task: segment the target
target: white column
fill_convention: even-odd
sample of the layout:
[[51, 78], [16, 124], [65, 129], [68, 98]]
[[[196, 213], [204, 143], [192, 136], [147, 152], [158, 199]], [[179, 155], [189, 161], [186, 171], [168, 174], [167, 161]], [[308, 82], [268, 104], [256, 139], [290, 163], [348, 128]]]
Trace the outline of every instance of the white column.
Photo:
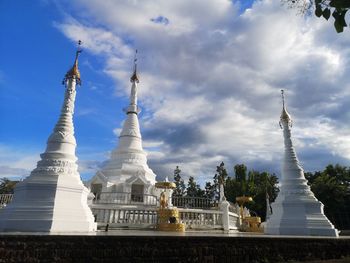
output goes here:
[[223, 229], [226, 233], [227, 232], [230, 230], [229, 219], [229, 208], [230, 204], [229, 203], [224, 196], [224, 199], [219, 205], [222, 212], [222, 219]]

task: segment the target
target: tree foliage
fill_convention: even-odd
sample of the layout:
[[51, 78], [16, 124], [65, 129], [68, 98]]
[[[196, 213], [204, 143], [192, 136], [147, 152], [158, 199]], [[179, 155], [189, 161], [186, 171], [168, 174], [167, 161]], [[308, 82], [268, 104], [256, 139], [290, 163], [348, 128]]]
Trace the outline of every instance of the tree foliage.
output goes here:
[[307, 178], [312, 191], [315, 195], [316, 198], [324, 204], [324, 211], [327, 216], [339, 229], [350, 228], [350, 168], [337, 164], [335, 165], [328, 165], [323, 171], [319, 171], [312, 173], [305, 173], [305, 177]]
[[0, 178], [0, 194], [13, 194], [15, 185], [16, 185], [17, 181], [12, 181], [5, 177], [4, 178]]
[[[214, 203], [219, 200], [219, 181], [224, 183], [224, 189], [227, 200], [235, 203], [236, 197], [244, 195], [253, 197], [253, 202], [246, 205], [248, 209], [254, 212], [264, 220], [266, 215], [266, 197], [271, 204], [276, 198], [278, 193], [278, 179], [276, 175], [267, 172], [263, 172], [252, 170], [248, 170], [247, 166], [243, 164], [238, 164], [233, 167], [234, 174], [230, 177], [222, 161], [216, 168], [216, 172], [212, 181], [207, 181], [203, 190], [193, 177], [189, 177], [187, 187], [181, 177], [181, 171], [178, 166], [174, 171], [174, 180], [177, 186], [174, 191], [178, 196], [199, 197], [209, 198]], [[324, 204], [327, 217], [340, 229], [350, 228], [350, 168], [336, 164], [337, 165], [329, 165], [322, 171], [318, 171], [311, 173], [306, 171], [305, 176], [316, 198]]]
[[331, 18], [333, 21], [334, 26], [337, 32], [339, 33], [343, 32], [344, 28], [347, 27], [345, 16], [348, 11], [350, 7], [350, 0], [282, 0], [282, 2], [287, 3], [289, 7], [296, 8], [302, 13], [311, 13], [314, 8], [314, 14], [318, 17], [328, 20]]
[[230, 178], [223, 162], [221, 162], [216, 168], [216, 172], [213, 177], [213, 181], [208, 181], [206, 182], [203, 190], [193, 177], [189, 177], [187, 184], [186, 190], [184, 190], [184, 184], [180, 174], [181, 170], [177, 167], [174, 171], [174, 180], [177, 186], [177, 187], [174, 191], [174, 195], [181, 196], [209, 198], [213, 203], [217, 203], [219, 196], [220, 186], [219, 182], [224, 184], [224, 190], [226, 198], [230, 201], [234, 203], [237, 196], [248, 195], [253, 197], [254, 202], [248, 205], [248, 208], [254, 211], [264, 219], [266, 211], [266, 193], [269, 196], [270, 202], [274, 201], [278, 192], [277, 184], [278, 182], [277, 177], [266, 172], [248, 171], [247, 167], [243, 164], [238, 164], [234, 166], [234, 175]]
[[186, 196], [193, 197], [203, 197], [205, 192], [205, 191], [201, 189], [199, 183], [198, 185], [194, 179], [194, 177], [190, 176], [189, 178], [187, 187], [186, 192]]
[[204, 197], [210, 199], [210, 200], [214, 200], [215, 196], [215, 188], [213, 184], [209, 181], [210, 182], [206, 182], [204, 192]]
[[343, 32], [343, 29], [348, 26], [345, 20], [345, 16], [350, 7], [350, 1], [348, 0], [315, 0], [315, 15], [318, 17], [322, 17], [327, 20], [332, 16], [334, 21], [334, 26], [336, 30], [338, 33]]
[[238, 164], [234, 166], [234, 177], [228, 177], [226, 181], [225, 194], [226, 198], [231, 202], [235, 202], [236, 197], [245, 195], [246, 196], [250, 196], [253, 198], [253, 202], [245, 205], [254, 213], [254, 212], [264, 220], [266, 216], [266, 201], [267, 195], [270, 202], [273, 202], [277, 196], [278, 192], [278, 186], [277, 188], [278, 180], [274, 174], [270, 174], [266, 172], [260, 172], [252, 170], [248, 171], [247, 167], [243, 164]]
[[181, 176], [181, 171], [178, 166], [177, 165], [174, 171], [174, 181], [176, 185], [176, 187], [173, 192], [173, 195], [178, 196], [183, 196], [185, 194], [186, 188], [184, 181]]
[[227, 176], [228, 176], [226, 169], [224, 165], [224, 162], [221, 162], [219, 166], [216, 167], [216, 172], [213, 178], [213, 183], [211, 191], [211, 195], [214, 200], [214, 201], [218, 201], [220, 198], [220, 184], [225, 184]]

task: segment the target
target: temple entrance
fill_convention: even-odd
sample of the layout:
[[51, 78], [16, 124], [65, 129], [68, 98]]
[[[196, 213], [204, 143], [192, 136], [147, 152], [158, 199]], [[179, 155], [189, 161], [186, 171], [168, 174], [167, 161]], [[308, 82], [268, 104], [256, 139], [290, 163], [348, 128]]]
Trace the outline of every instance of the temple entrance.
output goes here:
[[94, 199], [95, 200], [93, 201], [98, 200], [100, 199], [100, 195], [102, 191], [102, 184], [91, 184], [91, 192], [95, 195]]
[[144, 194], [144, 185], [138, 184], [132, 184], [131, 189], [131, 201], [136, 202], [143, 202]]

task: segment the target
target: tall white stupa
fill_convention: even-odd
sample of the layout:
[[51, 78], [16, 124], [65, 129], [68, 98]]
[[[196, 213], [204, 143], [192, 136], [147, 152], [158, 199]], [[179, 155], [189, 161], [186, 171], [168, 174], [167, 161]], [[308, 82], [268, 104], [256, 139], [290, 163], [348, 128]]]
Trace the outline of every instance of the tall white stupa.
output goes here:
[[265, 230], [265, 234], [284, 235], [298, 235], [321, 236], [329, 236], [338, 237], [338, 232], [324, 214], [323, 209], [323, 204], [317, 200], [307, 184], [307, 180], [305, 179], [303, 170], [297, 158], [296, 153], [291, 140], [291, 133], [292, 121], [290, 116], [286, 109], [283, 89], [282, 94], [283, 107], [280, 119], [280, 125], [283, 130], [285, 150], [284, 151], [284, 158], [282, 168], [282, 175], [280, 183], [280, 191], [274, 203], [271, 204], [272, 208], [272, 214], [266, 223]]
[[149, 167], [147, 163], [147, 155], [142, 146], [142, 139], [140, 131], [138, 116], [140, 109], [137, 104], [137, 96], [139, 79], [137, 73], [137, 59], [135, 53], [134, 66], [134, 70], [130, 79], [131, 85], [130, 101], [129, 106], [124, 109], [126, 113], [127, 117], [124, 122], [122, 130], [119, 137], [119, 144], [112, 152], [109, 160], [105, 164], [88, 183], [91, 190], [95, 195], [99, 195], [102, 192], [110, 192], [129, 193], [138, 195], [149, 194], [153, 194], [155, 189], [154, 187], [156, 175], [154, 173]]
[[67, 73], [64, 78], [65, 90], [65, 96], [59, 119], [52, 133], [48, 139], [45, 152], [41, 154], [41, 160], [37, 162], [37, 167], [32, 171], [29, 177], [16, 185], [13, 201], [5, 208], [1, 209], [0, 214], [0, 231], [33, 232], [87, 232], [96, 230], [96, 224], [92, 213], [87, 204], [87, 197], [90, 191], [83, 185], [78, 172], [77, 158], [75, 154], [76, 142], [74, 135], [73, 116], [76, 93], [76, 84], [81, 84], [80, 79], [80, 73], [78, 69], [78, 57], [82, 50], [78, 49], [73, 67]]

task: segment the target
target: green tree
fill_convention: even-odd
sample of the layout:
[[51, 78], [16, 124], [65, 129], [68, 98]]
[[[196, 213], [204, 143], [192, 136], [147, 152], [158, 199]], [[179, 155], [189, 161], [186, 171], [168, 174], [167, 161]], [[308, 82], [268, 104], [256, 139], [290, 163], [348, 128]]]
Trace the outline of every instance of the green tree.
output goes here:
[[176, 187], [173, 192], [173, 195], [176, 196], [184, 196], [185, 194], [186, 187], [184, 181], [181, 176], [181, 171], [178, 166], [177, 165], [174, 171], [174, 181], [176, 185]]
[[247, 193], [247, 184], [246, 180], [247, 176], [247, 167], [243, 164], [238, 164], [234, 166], [235, 178], [238, 183], [239, 181], [240, 187], [239, 195], [246, 195]]
[[321, 172], [317, 172], [313, 173], [309, 172], [305, 172], [304, 175], [305, 177], [308, 181], [309, 185], [313, 184], [313, 183], [317, 177], [321, 176]]
[[261, 172], [250, 170], [247, 174], [247, 167], [243, 164], [234, 165], [235, 175], [234, 177], [228, 177], [226, 181], [225, 190], [225, 195], [228, 200], [232, 202], [236, 202], [236, 197], [244, 195], [253, 197], [253, 202], [246, 205], [250, 210], [254, 212], [264, 220], [266, 216], [266, 197], [268, 196], [270, 202], [273, 202], [277, 196], [278, 192], [278, 179], [275, 174], [270, 174], [266, 172]]
[[220, 199], [220, 184], [225, 184], [226, 180], [228, 176], [226, 169], [224, 165], [224, 162], [221, 162], [219, 166], [216, 167], [216, 173], [213, 178], [212, 192], [213, 198], [216, 201]]
[[342, 185], [349, 186], [350, 184], [350, 170], [348, 167], [342, 166], [338, 164], [334, 165], [331, 164], [327, 166], [323, 172], [323, 173], [335, 178], [336, 182]]
[[337, 178], [325, 173], [323, 173], [317, 177], [311, 186], [311, 190], [320, 201], [326, 206], [328, 211], [336, 212], [337, 210], [345, 205], [347, 194], [347, 187], [337, 182]]
[[204, 192], [205, 190], [204, 197], [209, 199], [214, 200], [215, 195], [215, 191], [214, 186], [210, 183], [212, 182], [206, 182]]
[[273, 202], [276, 198], [279, 190], [277, 186], [278, 182], [278, 178], [273, 174], [272, 175], [266, 172], [249, 171], [249, 182], [247, 186], [247, 191], [248, 195], [253, 197], [253, 202], [247, 204], [247, 207], [261, 217], [264, 222], [266, 215], [266, 198], [269, 198], [269, 202]]
[[241, 196], [242, 189], [241, 188], [241, 183], [234, 178], [230, 177], [228, 177], [226, 181], [224, 191], [225, 189], [225, 196], [227, 200], [233, 203], [237, 202], [236, 201], [236, 197]]
[[0, 178], [0, 194], [13, 194], [15, 185], [16, 185], [17, 181], [12, 181], [5, 177], [4, 178]]
[[324, 211], [327, 217], [335, 224], [337, 228], [342, 229], [348, 229], [350, 226], [350, 170], [348, 167], [342, 166], [338, 164], [334, 165], [330, 164], [321, 172], [319, 171], [312, 173], [305, 173], [305, 177], [306, 177], [313, 193], [314, 193], [315, 197], [324, 204]]
[[198, 185], [194, 179], [194, 177], [190, 176], [189, 178], [187, 187], [186, 192], [186, 196], [193, 197], [203, 197], [205, 192], [201, 189], [199, 183]]

